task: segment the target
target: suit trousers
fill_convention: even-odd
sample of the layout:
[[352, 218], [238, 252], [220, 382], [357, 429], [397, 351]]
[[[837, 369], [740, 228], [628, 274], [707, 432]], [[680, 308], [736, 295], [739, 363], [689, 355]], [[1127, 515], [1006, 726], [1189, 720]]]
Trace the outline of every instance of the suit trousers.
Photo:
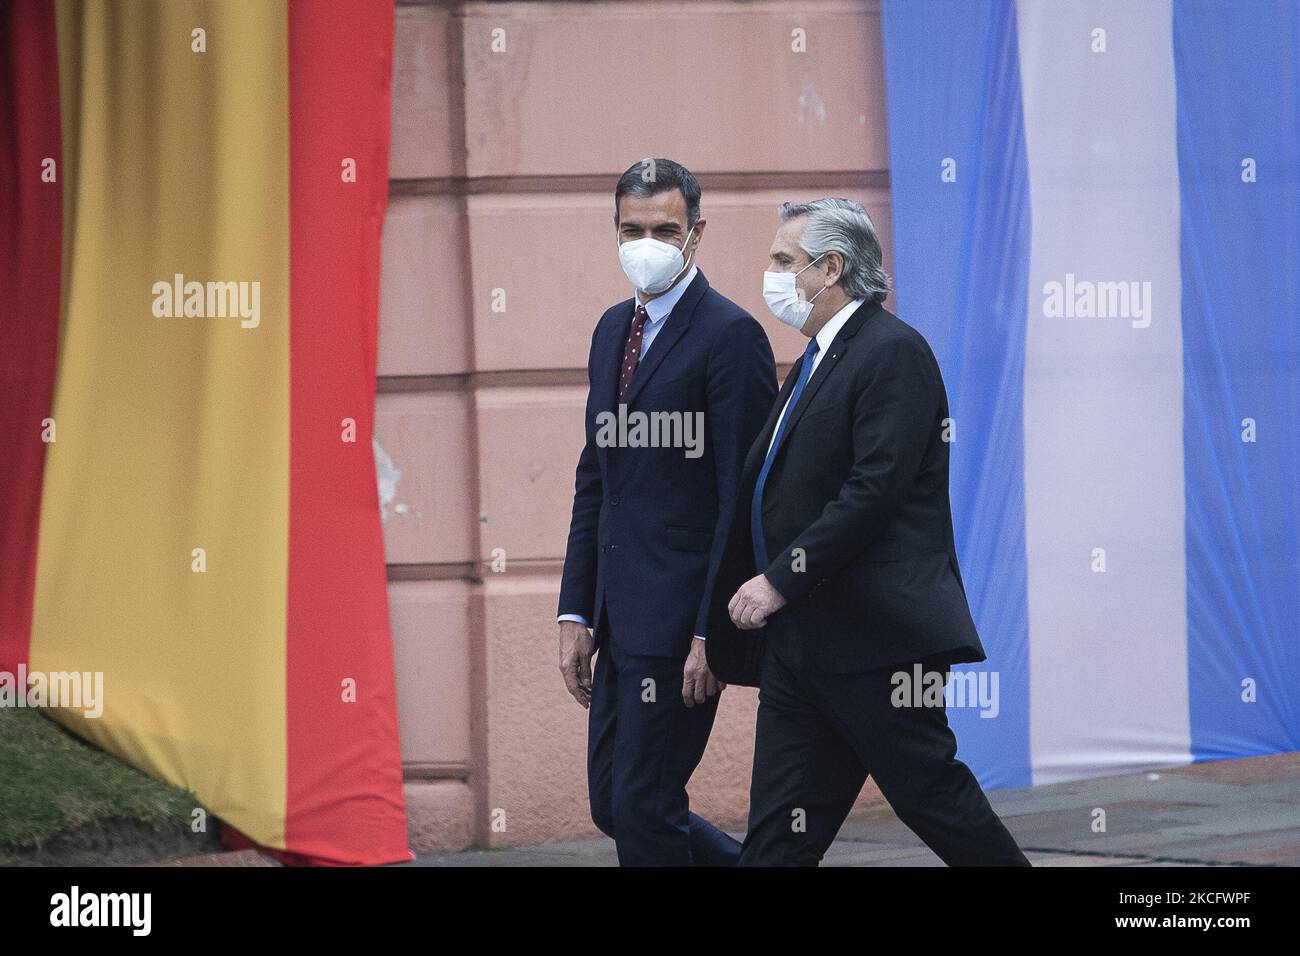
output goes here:
[[[900, 670], [912, 673], [911, 663], [853, 674], [830, 674], [782, 660], [768, 643], [761, 674], [749, 821], [740, 866], [816, 866], [821, 862], [870, 774], [897, 816], [949, 866], [1007, 865], [1028, 866], [1029, 862], [990, 805], [974, 774], [955, 757], [957, 746], [943, 706], [893, 707], [891, 675]], [[926, 670], [945, 668], [942, 659], [922, 661]]]
[[606, 617], [602, 644], [594, 670], [588, 734], [588, 786], [593, 822], [615, 841], [620, 866], [734, 866], [740, 855], [740, 843], [690, 810], [686, 785], [704, 753], [721, 694], [687, 708], [682, 699], [684, 657], [633, 656], [624, 652], [617, 633], [611, 631]]

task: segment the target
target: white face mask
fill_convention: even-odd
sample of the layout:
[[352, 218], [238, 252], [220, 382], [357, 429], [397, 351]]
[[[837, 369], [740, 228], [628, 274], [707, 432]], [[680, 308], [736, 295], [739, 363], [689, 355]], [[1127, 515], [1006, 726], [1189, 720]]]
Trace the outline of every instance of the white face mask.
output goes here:
[[778, 320], [798, 330], [802, 329], [813, 309], [813, 302], [827, 287], [825, 286], [810, 299], [804, 300], [799, 293], [796, 282], [797, 276], [817, 262], [824, 254], [796, 273], [764, 271], [763, 296], [769, 308]]
[[686, 271], [687, 261], [682, 252], [688, 245], [695, 226], [692, 226], [681, 248], [665, 242], [649, 237], [621, 243], [618, 248], [619, 259], [624, 272], [637, 290], [646, 293], [653, 294], [665, 291]]

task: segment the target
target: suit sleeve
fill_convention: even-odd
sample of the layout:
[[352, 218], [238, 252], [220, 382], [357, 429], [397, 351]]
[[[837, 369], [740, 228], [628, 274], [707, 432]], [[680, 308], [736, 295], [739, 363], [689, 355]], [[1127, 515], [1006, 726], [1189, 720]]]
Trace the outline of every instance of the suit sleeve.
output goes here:
[[713, 538], [705, 590], [695, 626], [695, 635], [707, 638], [706, 630], [712, 593], [735, 511], [742, 469], [749, 449], [766, 422], [777, 391], [774, 357], [766, 334], [758, 321], [746, 314], [715, 341], [709, 357], [707, 392], [708, 435], [711, 440], [718, 500], [718, 516]]
[[[591, 361], [589, 357], [588, 371], [589, 391], [584, 418], [585, 444], [577, 462], [571, 519], [563, 569], [558, 616], [572, 615], [593, 624], [597, 567], [597, 546], [599, 517], [603, 499], [603, 483], [592, 426]], [[592, 341], [593, 354], [597, 335], [594, 331]]]
[[[764, 575], [788, 602], [794, 602], [810, 592], [817, 582], [845, 566], [882, 532], [892, 512], [911, 487], [937, 425], [937, 408], [930, 385], [933, 372], [924, 346], [910, 339], [900, 339], [881, 345], [854, 402], [852, 433], [854, 464], [837, 497], [826, 505], [822, 512], [768, 568]], [[803, 570], [798, 570], [797, 555], [802, 557]]]

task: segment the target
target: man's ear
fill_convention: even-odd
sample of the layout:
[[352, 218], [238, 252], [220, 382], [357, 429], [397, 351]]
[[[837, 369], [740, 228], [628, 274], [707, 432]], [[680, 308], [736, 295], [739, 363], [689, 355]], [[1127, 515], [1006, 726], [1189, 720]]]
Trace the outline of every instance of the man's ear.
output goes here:
[[704, 233], [706, 224], [706, 220], [701, 217], [695, 224], [691, 240], [693, 242], [698, 246], [699, 241]]
[[834, 284], [842, 279], [844, 263], [844, 257], [838, 252], [832, 251], [827, 254], [827, 276], [828, 280], [834, 280], [829, 283]]

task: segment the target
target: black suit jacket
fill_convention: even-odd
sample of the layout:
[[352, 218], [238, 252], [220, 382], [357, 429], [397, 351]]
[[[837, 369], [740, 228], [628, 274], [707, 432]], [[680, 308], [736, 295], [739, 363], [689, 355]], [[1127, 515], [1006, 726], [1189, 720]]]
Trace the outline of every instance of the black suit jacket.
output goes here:
[[978, 662], [986, 658], [969, 610], [955, 552], [948, 490], [949, 444], [942, 435], [949, 408], [939, 366], [922, 334], [882, 307], [868, 301], [852, 314], [820, 360], [785, 428], [764, 489], [762, 519], [770, 566], [762, 570], [788, 602], [759, 629], [743, 631], [732, 626], [726, 607], [738, 587], [755, 574], [749, 506], [775, 424], [799, 374], [802, 358], [794, 365], [744, 463], [738, 507], [731, 523], [710, 603], [708, 662], [718, 680], [755, 686], [768, 641], [782, 658], [833, 673], [850, 673], [927, 658], [942, 663]]
[[628, 299], [606, 310], [594, 330], [588, 366], [589, 390], [586, 406], [586, 443], [577, 465], [571, 523], [562, 578], [559, 614], [582, 614], [595, 629], [595, 645], [603, 644], [602, 620], [607, 620], [630, 655], [686, 656], [693, 635], [708, 636], [708, 593], [721, 557], [723, 532], [731, 523], [744, 456], [766, 417], [777, 389], [773, 352], [762, 326], [742, 308], [716, 292], [699, 271], [663, 324], [633, 375], [624, 401], [630, 414], [664, 412], [703, 417], [703, 454], [688, 458], [682, 447], [617, 447], [601, 440], [600, 422], [617, 413], [616, 385], [636, 300]]

